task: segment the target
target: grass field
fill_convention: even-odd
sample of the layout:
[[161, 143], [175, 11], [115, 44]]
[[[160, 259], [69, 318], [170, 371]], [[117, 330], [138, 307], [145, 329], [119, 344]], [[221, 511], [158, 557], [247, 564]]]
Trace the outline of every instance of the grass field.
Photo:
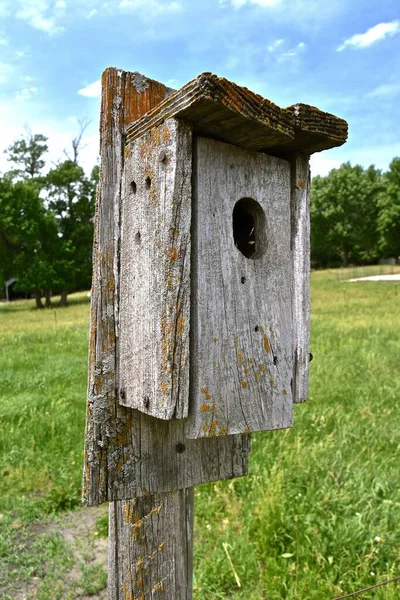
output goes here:
[[[194, 600], [231, 599], [239, 600], [330, 599], [400, 574], [400, 283], [346, 283], [343, 270], [312, 274], [312, 338], [311, 391], [309, 403], [295, 407], [295, 424], [292, 430], [254, 435], [249, 478], [200, 486], [196, 491], [196, 523]], [[65, 600], [98, 593], [105, 586], [104, 571], [81, 562], [79, 576], [69, 584], [73, 558], [64, 538], [57, 533], [57, 524], [63, 511], [76, 509], [80, 503], [80, 494], [85, 401], [89, 301], [85, 294], [71, 296], [71, 305], [65, 309], [35, 310], [32, 303], [23, 301], [0, 306], [0, 396], [0, 598], [16, 600], [19, 583], [35, 578], [37, 584], [30, 597], [40, 600]], [[400, 586], [397, 582], [366, 594], [362, 598], [389, 600], [400, 599]], [[97, 533], [104, 529], [104, 518], [100, 518]]]

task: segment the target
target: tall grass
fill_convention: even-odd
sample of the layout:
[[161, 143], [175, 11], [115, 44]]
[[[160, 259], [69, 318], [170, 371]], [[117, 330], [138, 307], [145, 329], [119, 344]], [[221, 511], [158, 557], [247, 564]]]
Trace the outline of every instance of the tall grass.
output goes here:
[[[329, 599], [400, 574], [400, 420], [400, 283], [349, 283], [339, 280], [335, 271], [314, 273], [312, 285], [312, 352], [310, 401], [295, 408], [294, 429], [254, 435], [249, 477], [201, 486], [196, 489], [195, 560], [194, 600], [229, 599], [248, 600]], [[88, 303], [82, 294], [66, 309], [36, 311], [28, 301], [0, 306], [1, 397], [0, 412], [0, 514], [0, 528], [16, 519], [28, 522], [47, 513], [75, 507], [79, 502], [81, 476], [87, 355]], [[400, 586], [392, 584], [362, 597], [380, 600], [394, 600], [400, 598]]]

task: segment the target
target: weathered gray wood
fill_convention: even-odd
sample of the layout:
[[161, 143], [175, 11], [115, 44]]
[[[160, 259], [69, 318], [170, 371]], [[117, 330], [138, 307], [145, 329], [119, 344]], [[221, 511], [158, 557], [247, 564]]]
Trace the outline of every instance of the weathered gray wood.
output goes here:
[[126, 149], [124, 170], [122, 200], [120, 272], [121, 285], [120, 302], [120, 403], [161, 419], [184, 418], [188, 415], [189, 385], [190, 273], [191, 182], [192, 160], [192, 134], [190, 126], [181, 121], [169, 119], [162, 125], [149, 131]]
[[308, 154], [341, 145], [347, 140], [347, 123], [342, 119], [311, 106], [299, 104], [283, 109], [266, 99], [234, 83], [210, 73], [203, 73], [177, 91], [138, 121], [132, 124], [127, 131], [129, 141], [141, 136], [150, 128], [159, 125], [167, 118], [176, 117], [192, 122], [194, 133], [235, 144], [252, 150], [265, 151], [269, 154], [289, 157], [294, 151], [301, 151]]
[[121, 180], [123, 164], [123, 141], [127, 125], [137, 119], [167, 96], [170, 91], [164, 85], [146, 78], [137, 73], [128, 73], [110, 67], [102, 75], [102, 99], [100, 121], [100, 150], [101, 160], [100, 181], [96, 203], [91, 308], [88, 396], [85, 443], [85, 462], [83, 488], [83, 498], [89, 504], [96, 504], [111, 498], [109, 491], [110, 479], [108, 471], [109, 456], [119, 447], [120, 440], [132, 420], [131, 412], [120, 409], [117, 396], [117, 348], [119, 273], [119, 225]]
[[[290, 244], [291, 216], [290, 167], [287, 161], [205, 138], [197, 138], [194, 173], [192, 293], [191, 391], [187, 435], [193, 438], [284, 428], [292, 425], [292, 404], [291, 381], [293, 370], [292, 347], [292, 306], [293, 268]], [[255, 246], [254, 258], [247, 258], [234, 244], [233, 215], [236, 202], [250, 197], [249, 211], [254, 210]]]
[[294, 280], [293, 303], [293, 333], [294, 337], [293, 352], [294, 367], [293, 384], [293, 402], [299, 403], [308, 399], [309, 364], [310, 298], [310, 210], [309, 204], [310, 200], [310, 185], [309, 156], [302, 154], [296, 154], [292, 160], [292, 245]]
[[139, 502], [133, 500], [110, 503], [109, 542], [109, 600], [124, 600], [128, 599], [155, 600], [161, 599], [188, 600], [192, 598], [193, 513], [194, 499], [193, 489], [166, 494], [147, 496]]
[[246, 475], [250, 443], [249, 436], [231, 436], [209, 440], [186, 440], [184, 420], [162, 421], [119, 404], [119, 309], [120, 285], [120, 221], [122, 174], [124, 162], [124, 136], [127, 125], [151, 108], [170, 92], [165, 86], [137, 74], [108, 69], [103, 75], [101, 123], [101, 177], [95, 217], [94, 269], [92, 294], [88, 397], [83, 498], [88, 505], [95, 505], [108, 500], [119, 500], [140, 497], [151, 492], [163, 492], [192, 487], [198, 483]]

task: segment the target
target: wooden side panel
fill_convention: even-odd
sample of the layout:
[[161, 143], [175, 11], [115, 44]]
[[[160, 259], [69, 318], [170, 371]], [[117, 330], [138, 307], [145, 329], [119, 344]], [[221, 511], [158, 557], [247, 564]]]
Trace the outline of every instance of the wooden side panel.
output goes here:
[[297, 154], [292, 161], [292, 244], [294, 280], [293, 314], [294, 348], [293, 402], [297, 403], [304, 402], [308, 397], [309, 369], [309, 361], [310, 351], [309, 346], [310, 324], [310, 186], [309, 155]]
[[[188, 437], [196, 438], [289, 427], [292, 423], [292, 401], [291, 382], [293, 370], [292, 347], [292, 306], [293, 268], [291, 252], [291, 213], [290, 164], [284, 160], [253, 152], [206, 138], [197, 138], [194, 171], [194, 185], [192, 267], [191, 384], [190, 407], [187, 429]], [[247, 258], [239, 249], [249, 253], [254, 242], [255, 254]], [[247, 231], [249, 214], [254, 222]], [[239, 200], [241, 209], [234, 208]]]
[[88, 395], [85, 448], [83, 497], [86, 504], [95, 505], [103, 502], [140, 497], [152, 492], [159, 493], [190, 487], [199, 483], [243, 475], [247, 473], [247, 464], [250, 447], [249, 436], [232, 436], [211, 440], [185, 440], [184, 420], [162, 421], [120, 405], [119, 364], [119, 327], [120, 267], [120, 222], [122, 175], [124, 163], [124, 137], [127, 123], [151, 108], [170, 92], [167, 88], [138, 74], [109, 69], [103, 74], [102, 87], [101, 134], [101, 174], [96, 211], [90, 337]]
[[190, 272], [191, 182], [192, 160], [192, 135], [190, 126], [171, 118], [163, 124], [149, 131], [125, 150], [125, 159], [122, 199], [120, 285], [120, 403], [161, 419], [184, 418], [188, 415], [189, 376]]
[[132, 598], [147, 600], [188, 600], [192, 598], [193, 515], [194, 489], [189, 490], [180, 490], [170, 494], [159, 494], [143, 498], [140, 502], [136, 500], [115, 502], [110, 505], [109, 540], [109, 600], [116, 600]]

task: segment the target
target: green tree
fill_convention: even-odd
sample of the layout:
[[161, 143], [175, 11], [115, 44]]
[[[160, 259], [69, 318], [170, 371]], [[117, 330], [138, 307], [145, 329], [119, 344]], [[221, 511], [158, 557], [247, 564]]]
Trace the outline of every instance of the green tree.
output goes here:
[[14, 164], [14, 168], [10, 172], [13, 177], [17, 177], [25, 179], [37, 179], [41, 177], [45, 164], [44, 156], [48, 150], [47, 142], [48, 138], [41, 134], [34, 134], [26, 127], [26, 135], [16, 141], [5, 150], [9, 161]]
[[68, 159], [50, 170], [46, 178], [46, 187], [48, 194], [49, 209], [53, 212], [58, 224], [60, 240], [60, 246], [69, 260], [63, 261], [59, 255], [57, 274], [57, 286], [61, 293], [61, 305], [66, 304], [68, 291], [90, 287], [91, 279], [91, 260], [93, 233], [93, 222], [96, 188], [98, 180], [98, 166], [93, 169], [90, 178], [86, 177], [83, 168], [73, 160]]
[[340, 260], [345, 267], [350, 261], [357, 262], [371, 262], [378, 257], [378, 244], [379, 234], [377, 228], [378, 206], [378, 198], [382, 188], [382, 177], [380, 171], [371, 166], [365, 170], [359, 165], [352, 167], [349, 163], [345, 163], [338, 169], [333, 169], [326, 178], [318, 176], [313, 179], [311, 197], [311, 243], [313, 260], [319, 265], [324, 266]]
[[384, 174], [384, 189], [380, 195], [378, 203], [379, 213], [377, 225], [379, 233], [379, 245], [383, 258], [395, 257], [397, 259], [400, 255], [400, 158], [394, 158], [390, 165], [388, 172]]
[[13, 276], [18, 278], [18, 287], [27, 291], [31, 291], [35, 294], [37, 306], [42, 309], [41, 290], [50, 286], [51, 272], [49, 268], [49, 257], [52, 257], [52, 248], [57, 241], [57, 224], [52, 214], [47, 211], [36, 187], [25, 181], [13, 182], [9, 176], [0, 177], [0, 261], [3, 281]]

